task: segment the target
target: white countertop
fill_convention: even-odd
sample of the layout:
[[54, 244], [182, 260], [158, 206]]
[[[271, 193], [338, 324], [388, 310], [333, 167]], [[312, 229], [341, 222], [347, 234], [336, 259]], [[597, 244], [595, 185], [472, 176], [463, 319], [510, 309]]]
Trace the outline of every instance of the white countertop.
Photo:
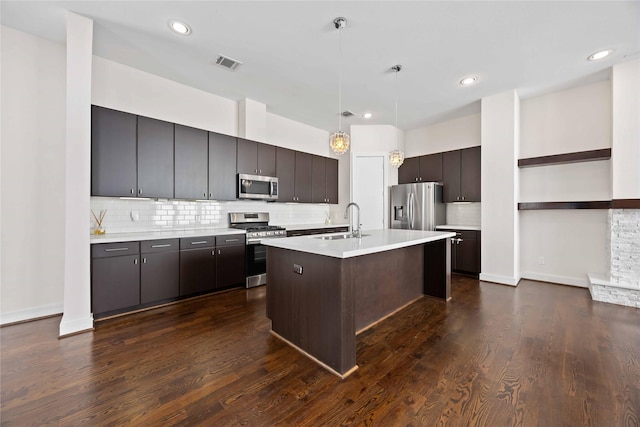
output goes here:
[[239, 234], [245, 234], [244, 230], [229, 228], [210, 228], [208, 229], [172, 230], [162, 231], [131, 232], [119, 233], [108, 233], [101, 235], [91, 235], [90, 240], [91, 244], [120, 242], [153, 240], [162, 239], [168, 239], [190, 237]]
[[481, 226], [479, 225], [462, 225], [448, 224], [446, 225], [440, 225], [436, 226], [437, 231], [438, 230], [466, 230], [477, 231], [481, 231]]
[[[413, 230], [383, 229], [381, 230], [364, 230], [362, 239], [353, 238], [336, 240], [324, 240], [317, 236], [300, 236], [296, 237], [263, 239], [262, 244], [268, 246], [339, 258], [347, 258], [401, 248], [448, 238], [456, 236], [454, 232], [446, 232]], [[327, 234], [323, 236], [329, 236], [334, 234]]]
[[271, 225], [277, 225], [286, 228], [287, 231], [292, 231], [312, 229], [334, 228], [339, 227], [348, 227], [349, 225], [347, 222], [342, 224], [338, 223], [334, 224], [335, 223], [329, 224], [320, 223], [312, 224], [291, 224], [293, 225], [285, 224], [278, 224], [274, 223]]

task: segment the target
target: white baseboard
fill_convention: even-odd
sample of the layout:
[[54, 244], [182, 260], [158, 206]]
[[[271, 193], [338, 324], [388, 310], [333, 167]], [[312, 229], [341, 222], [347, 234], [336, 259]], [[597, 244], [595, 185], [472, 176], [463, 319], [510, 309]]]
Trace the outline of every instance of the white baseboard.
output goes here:
[[52, 305], [44, 306], [5, 313], [0, 313], [0, 325], [2, 325], [30, 320], [38, 318], [60, 314], [63, 312], [63, 304], [54, 304]]
[[589, 288], [589, 282], [588, 277], [582, 278], [571, 277], [554, 275], [545, 274], [530, 272], [523, 272], [520, 276], [524, 279], [553, 283], [573, 286], [585, 288]]
[[520, 278], [511, 277], [507, 276], [494, 275], [483, 273], [479, 274], [479, 280], [512, 286], [517, 286], [518, 282], [519, 282]]
[[84, 317], [73, 319], [69, 319], [67, 316], [63, 315], [60, 325], [59, 330], [59, 337], [63, 337], [65, 336], [87, 331], [93, 330], [94, 326], [93, 315], [89, 312], [88, 317]]

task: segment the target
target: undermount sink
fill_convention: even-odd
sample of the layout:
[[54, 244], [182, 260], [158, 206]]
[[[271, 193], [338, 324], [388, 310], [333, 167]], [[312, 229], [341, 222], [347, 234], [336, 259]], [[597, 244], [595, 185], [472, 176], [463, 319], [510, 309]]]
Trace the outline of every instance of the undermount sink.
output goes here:
[[[316, 239], [329, 240], [339, 240], [346, 239], [357, 238], [357, 237], [350, 233], [344, 233], [346, 234], [329, 235], [317, 236]], [[364, 237], [369, 236], [368, 234], [362, 234], [361, 237]]]

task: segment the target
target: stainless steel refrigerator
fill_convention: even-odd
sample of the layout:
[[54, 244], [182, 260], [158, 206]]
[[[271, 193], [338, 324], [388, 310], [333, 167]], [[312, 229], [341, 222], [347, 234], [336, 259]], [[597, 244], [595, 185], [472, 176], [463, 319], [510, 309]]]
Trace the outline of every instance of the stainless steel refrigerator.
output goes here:
[[443, 200], [443, 188], [442, 184], [434, 182], [419, 183], [395, 185], [391, 187], [390, 202], [391, 211], [390, 214], [390, 228], [397, 229], [434, 230], [437, 225], [444, 225], [446, 222], [446, 210]]

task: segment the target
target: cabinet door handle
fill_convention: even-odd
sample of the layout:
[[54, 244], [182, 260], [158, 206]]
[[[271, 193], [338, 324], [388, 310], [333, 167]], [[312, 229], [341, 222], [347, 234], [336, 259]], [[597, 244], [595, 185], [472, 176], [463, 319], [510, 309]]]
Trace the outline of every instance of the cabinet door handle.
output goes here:
[[203, 197], [207, 197], [207, 193], [205, 191], [203, 194]]
[[212, 193], [209, 193], [209, 198], [212, 198]]
[[212, 256], [215, 256], [215, 250], [212, 250], [211, 253]]
[[199, 241], [191, 242], [191, 245], [196, 245], [205, 244], [209, 242], [205, 240], [206, 241]]
[[218, 250], [218, 255], [222, 254], [221, 253], [221, 251], [219, 248]]
[[130, 189], [131, 194], [134, 194], [134, 189], [132, 189], [134, 188]]
[[138, 263], [138, 259], [136, 259], [138, 258], [134, 259], [134, 264], [137, 265]]
[[465, 198], [464, 195], [463, 197], [462, 195], [461, 200], [463, 200], [464, 202]]
[[143, 263], [146, 264], [147, 263], [147, 259], [145, 258], [143, 258]]
[[225, 242], [237, 242], [240, 240], [238, 239], [225, 239]]
[[113, 248], [105, 249], [105, 252], [110, 252], [125, 251], [130, 249], [127, 247], [123, 247], [121, 248]]
[[143, 192], [141, 188], [138, 190], [138, 194], [142, 195], [142, 191]]
[[170, 247], [173, 245], [169, 244], [161, 244], [157, 245], [153, 245], [150, 247], [155, 248], [161, 248]]

